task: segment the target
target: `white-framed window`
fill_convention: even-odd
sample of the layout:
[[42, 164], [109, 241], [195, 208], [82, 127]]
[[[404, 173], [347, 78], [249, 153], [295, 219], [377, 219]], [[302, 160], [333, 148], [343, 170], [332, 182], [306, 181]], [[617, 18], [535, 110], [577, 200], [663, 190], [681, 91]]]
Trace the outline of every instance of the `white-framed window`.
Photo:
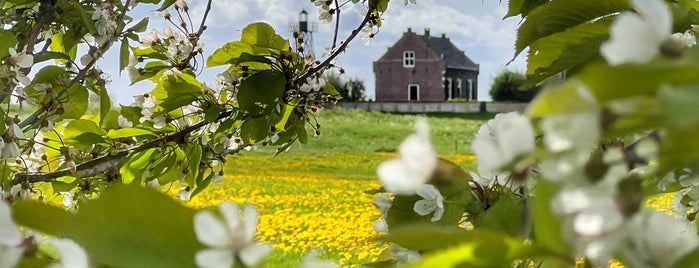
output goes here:
[[469, 79], [467, 80], [468, 84], [468, 99], [470, 100], [474, 100], [473, 87], [473, 80], [471, 79]]
[[456, 86], [455, 86], [458, 93], [458, 97], [460, 98], [464, 97], [465, 94], [464, 94], [462, 86], [462, 80], [461, 78], [457, 78], [456, 81]]
[[407, 68], [411, 68], [415, 66], [415, 55], [414, 51], [404, 51], [403, 56], [403, 66]]
[[419, 101], [419, 95], [420, 91], [419, 88], [419, 84], [410, 84], [409, 83], [408, 88], [409, 101]]
[[447, 94], [447, 100], [451, 100], [451, 99], [455, 98], [452, 85], [452, 79], [450, 78], [446, 78], [445, 83], [445, 90]]

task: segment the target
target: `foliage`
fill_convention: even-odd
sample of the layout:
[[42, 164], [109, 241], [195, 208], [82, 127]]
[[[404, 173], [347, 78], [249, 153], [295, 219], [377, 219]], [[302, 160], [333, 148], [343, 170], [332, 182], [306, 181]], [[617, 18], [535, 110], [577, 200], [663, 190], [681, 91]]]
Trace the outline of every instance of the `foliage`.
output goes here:
[[335, 73], [331, 73], [326, 76], [328, 84], [332, 84], [342, 97], [339, 101], [354, 102], [363, 102], [369, 100], [365, 94], [365, 90], [364, 81], [357, 79], [351, 79], [344, 81], [341, 75]]
[[[316, 116], [323, 103], [335, 101], [339, 91], [324, 76], [334, 60], [358, 34], [369, 41], [378, 31], [389, 0], [314, 1], [322, 21], [340, 20], [341, 9], [353, 5], [366, 5], [365, 17], [343, 42], [334, 37], [328, 58], [319, 60], [304, 54], [302, 32], [288, 42], [265, 23], [251, 23], [243, 29], [239, 40], [228, 42], [204, 60], [201, 40], [212, 1], [198, 2], [206, 10], [198, 27], [193, 24], [188, 4], [181, 0], [127, 0], [123, 2], [8, 0], [0, 6], [4, 27], [0, 44], [0, 104], [4, 105], [0, 117], [1, 197], [14, 205], [0, 204], [0, 265], [41, 266], [52, 264], [67, 267], [110, 266], [256, 266], [271, 249], [254, 238], [259, 212], [250, 206], [222, 203], [215, 209], [192, 210], [163, 195], [159, 188], [180, 187], [176, 195], [186, 201], [222, 178], [226, 156], [257, 146], [270, 146], [280, 154], [297, 142], [307, 143], [310, 129], [315, 137], [322, 132]], [[417, 120], [415, 131], [399, 145], [393, 158], [380, 164], [376, 172], [383, 186], [368, 191], [381, 216], [374, 226], [382, 241], [392, 244], [374, 265], [407, 264], [429, 267], [436, 265], [480, 267], [525, 266], [575, 266], [580, 259], [587, 265], [605, 266], [614, 259], [630, 267], [676, 267], [696, 263], [699, 240], [696, 229], [699, 205], [697, 165], [699, 146], [694, 134], [699, 130], [697, 99], [699, 47], [695, 46], [699, 6], [692, 0], [562, 0], [544, 1], [509, 0], [507, 16], [523, 16], [515, 45], [515, 57], [528, 48], [527, 84], [537, 84], [551, 77], [564, 78], [561, 83], [548, 85], [530, 104], [525, 115], [515, 113], [497, 114], [476, 132], [471, 147], [478, 160], [477, 174], [437, 156], [427, 121]], [[119, 69], [127, 72], [133, 83], [148, 79], [156, 86], [127, 106], [113, 107], [106, 91], [106, 76], [94, 65], [110, 48], [119, 49]], [[127, 13], [138, 4], [155, 4], [173, 27], [147, 33], [149, 20], [132, 18]], [[652, 195], [674, 193], [673, 217], [641, 206]], [[196, 77], [201, 68], [226, 66], [213, 89]], [[60, 194], [68, 212], [38, 201]], [[31, 113], [14, 111], [8, 103], [16, 100]], [[89, 115], [90, 103], [99, 108]]]
[[536, 95], [539, 91], [539, 88], [535, 86], [534, 87], [524, 88], [526, 80], [525, 74], [515, 71], [504, 69], [498, 73], [493, 80], [489, 93], [493, 101], [530, 102]]

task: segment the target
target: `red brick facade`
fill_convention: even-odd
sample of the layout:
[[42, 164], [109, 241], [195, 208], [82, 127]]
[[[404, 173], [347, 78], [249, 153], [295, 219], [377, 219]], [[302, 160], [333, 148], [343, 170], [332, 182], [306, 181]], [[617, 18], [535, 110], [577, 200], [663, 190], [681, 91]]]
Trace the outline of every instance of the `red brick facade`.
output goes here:
[[[461, 51], [457, 50], [445, 36], [439, 37], [430, 37], [427, 29], [424, 36], [417, 35], [409, 29], [396, 44], [387, 51], [378, 61], [374, 62], [373, 67], [376, 78], [376, 102], [406, 102], [410, 101], [429, 102], [441, 102], [455, 98], [477, 100], [477, 86], [478, 66], [465, 57]], [[437, 51], [445, 51], [445, 46], [449, 49], [448, 53], [459, 53], [470, 63], [476, 67], [450, 68], [444, 54]], [[435, 46], [442, 46], [436, 50]], [[447, 89], [452, 89], [450, 93]]]

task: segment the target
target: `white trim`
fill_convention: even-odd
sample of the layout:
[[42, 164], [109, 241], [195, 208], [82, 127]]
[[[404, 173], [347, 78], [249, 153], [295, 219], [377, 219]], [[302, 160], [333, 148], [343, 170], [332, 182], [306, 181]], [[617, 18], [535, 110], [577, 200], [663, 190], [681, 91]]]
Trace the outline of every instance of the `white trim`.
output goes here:
[[415, 52], [413, 51], [404, 51], [403, 54], [403, 66], [407, 68], [411, 68], [415, 67]]
[[[419, 84], [408, 84], [408, 101], [420, 101], [420, 88]], [[411, 99], [411, 89], [414, 85], [417, 89], [416, 99], [415, 100]]]

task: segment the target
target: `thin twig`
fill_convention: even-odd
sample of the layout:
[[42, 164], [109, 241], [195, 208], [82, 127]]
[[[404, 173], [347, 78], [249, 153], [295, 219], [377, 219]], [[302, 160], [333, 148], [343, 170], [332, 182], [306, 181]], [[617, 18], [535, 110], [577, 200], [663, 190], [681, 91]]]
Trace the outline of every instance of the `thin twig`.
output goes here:
[[317, 66], [311, 69], [306, 73], [297, 79], [297, 81], [305, 81], [309, 77], [325, 67], [342, 52], [346, 49], [347, 45], [352, 41], [364, 26], [368, 23], [372, 16], [372, 12], [367, 12], [366, 16], [360, 24], [358, 28], [352, 31], [352, 32], [345, 41], [341, 44], [337, 50], [333, 52], [330, 56]]
[[331, 48], [334, 49], [336, 48], [337, 41], [339, 29], [340, 15], [340, 8], [338, 2], [338, 0], [334, 0], [336, 8], [336, 21], [334, 34], [332, 46]]
[[[119, 151], [115, 154], [108, 154], [80, 164], [75, 167], [79, 177], [91, 177], [102, 174], [120, 167], [125, 158], [130, 153], [136, 153], [148, 149], [157, 147], [170, 142], [182, 143], [188, 134], [210, 123], [204, 120], [197, 123], [172, 134], [158, 139], [152, 140], [139, 146]], [[22, 172], [16, 173], [12, 183], [15, 184], [21, 183], [48, 182], [59, 177], [72, 175], [70, 169], [64, 169], [53, 172], [46, 173], [40, 172]], [[233, 111], [226, 111], [219, 114], [217, 120], [225, 118], [231, 115]]]

